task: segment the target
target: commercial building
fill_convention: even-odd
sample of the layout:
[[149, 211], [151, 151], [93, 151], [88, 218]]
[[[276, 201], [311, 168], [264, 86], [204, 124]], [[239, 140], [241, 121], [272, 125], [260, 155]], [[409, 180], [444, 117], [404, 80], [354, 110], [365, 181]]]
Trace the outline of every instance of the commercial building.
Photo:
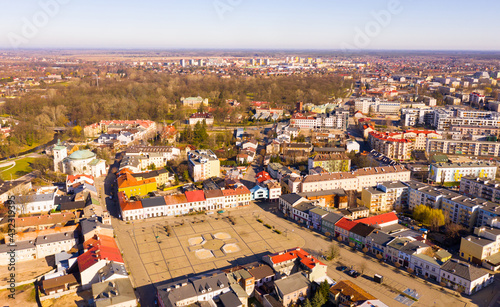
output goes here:
[[190, 175], [195, 182], [208, 179], [212, 177], [216, 177], [220, 176], [220, 162], [216, 155], [210, 150], [197, 150], [188, 152], [188, 170]]
[[446, 284], [446, 286], [466, 295], [471, 295], [494, 282], [494, 276], [489, 274], [488, 272], [482, 269], [461, 261], [453, 259], [451, 259], [444, 264], [441, 268], [439, 282]]
[[474, 227], [474, 234], [461, 239], [460, 252], [459, 250], [460, 257], [464, 259], [469, 262], [476, 264], [482, 264], [487, 258], [500, 252], [500, 229], [496, 228], [481, 226], [483, 227]]
[[455, 183], [460, 182], [461, 178], [469, 176], [482, 178], [486, 178], [495, 179], [497, 169], [497, 165], [487, 162], [464, 162], [462, 163], [434, 163], [430, 165], [429, 172], [429, 179], [434, 182], [441, 183]]
[[140, 180], [137, 179], [133, 176], [131, 171], [127, 169], [124, 169], [117, 173], [117, 180], [118, 192], [124, 192], [129, 198], [132, 196], [142, 196], [146, 195], [151, 192], [157, 191], [157, 184], [155, 178], [151, 178]]

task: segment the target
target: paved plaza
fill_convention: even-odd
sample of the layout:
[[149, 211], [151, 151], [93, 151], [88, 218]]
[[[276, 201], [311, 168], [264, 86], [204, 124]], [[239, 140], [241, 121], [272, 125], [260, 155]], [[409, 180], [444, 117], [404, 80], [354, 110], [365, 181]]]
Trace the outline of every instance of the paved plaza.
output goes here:
[[[222, 216], [196, 216], [173, 218], [161, 218], [137, 222], [130, 224], [121, 223], [118, 238], [121, 248], [128, 251], [124, 253], [125, 260], [133, 276], [137, 276], [135, 271], [144, 269], [149, 281], [153, 283], [159, 283], [180, 277], [184, 277], [214, 269], [221, 269], [260, 260], [266, 254], [304, 245], [304, 240], [295, 234], [285, 232], [280, 235], [262, 224], [266, 223], [273, 224], [268, 218], [263, 218], [263, 223], [257, 222], [257, 217], [252, 215], [250, 208], [230, 211], [231, 217], [235, 225], [227, 218], [227, 213]], [[136, 286], [142, 286], [140, 280], [136, 280]], [[130, 249], [134, 249], [136, 253], [129, 253]]]

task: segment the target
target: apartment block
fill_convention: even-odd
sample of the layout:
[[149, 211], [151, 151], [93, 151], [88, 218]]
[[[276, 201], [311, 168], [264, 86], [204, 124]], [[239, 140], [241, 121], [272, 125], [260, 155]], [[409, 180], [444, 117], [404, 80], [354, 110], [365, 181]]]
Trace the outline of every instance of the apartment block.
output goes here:
[[405, 206], [406, 208], [408, 186], [400, 182], [385, 182], [377, 184], [376, 188], [372, 187], [364, 188], [362, 191], [361, 199], [363, 206], [364, 206], [370, 209], [370, 213], [385, 212], [403, 208]]
[[460, 187], [460, 193], [461, 193], [470, 197], [477, 197], [485, 199], [496, 203], [500, 203], [500, 181], [487, 178], [480, 178], [469, 176], [461, 178]]
[[194, 151], [190, 151], [187, 155], [188, 161], [188, 170], [190, 175], [195, 182], [208, 179], [212, 177], [216, 177], [220, 176], [220, 162], [214, 152], [210, 150], [198, 150]]
[[429, 179], [434, 182], [438, 182], [453, 183], [460, 182], [461, 178], [469, 176], [475, 177], [495, 179], [497, 168], [495, 164], [487, 162], [466, 162], [462, 163], [434, 163], [430, 165], [429, 172]]
[[441, 153], [455, 155], [462, 155], [485, 156], [493, 156], [497, 157], [500, 156], [500, 143], [487, 141], [454, 140], [432, 139], [427, 139], [427, 143], [425, 149], [428, 154], [437, 153]]
[[308, 168], [311, 169], [317, 167], [322, 167], [325, 171], [330, 172], [346, 172], [350, 171], [350, 166], [351, 162], [345, 153], [332, 153], [330, 154], [313, 154], [313, 156], [309, 157], [308, 162]]

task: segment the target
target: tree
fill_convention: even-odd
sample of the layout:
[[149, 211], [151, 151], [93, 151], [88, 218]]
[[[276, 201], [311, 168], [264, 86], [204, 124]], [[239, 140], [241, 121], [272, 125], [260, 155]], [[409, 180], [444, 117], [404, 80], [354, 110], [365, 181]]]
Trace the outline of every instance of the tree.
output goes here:
[[438, 209], [433, 209], [422, 204], [417, 206], [414, 210], [413, 215], [414, 219], [423, 223], [423, 224], [431, 226], [434, 230], [441, 226], [444, 225], [445, 221], [444, 215], [442, 210]]
[[311, 302], [312, 307], [321, 307], [326, 301], [326, 299], [320, 291], [316, 291]]
[[189, 181], [190, 178], [188, 170], [185, 170], [183, 173], [184, 182], [185, 181]]
[[41, 172], [42, 174], [46, 174], [49, 170], [51, 170], [53, 163], [52, 159], [51, 159], [47, 156], [42, 156], [44, 157], [37, 158], [31, 162], [31, 167], [33, 170], [37, 170]]
[[329, 294], [330, 285], [329, 284], [327, 280], [325, 279], [320, 285], [317, 291], [321, 293], [323, 296], [323, 297], [327, 298]]
[[148, 165], [148, 170], [154, 171], [155, 169], [156, 171], [156, 165], [153, 163], [152, 163]]
[[361, 274], [363, 275], [365, 271], [367, 268], [367, 262], [365, 261], [364, 260], [361, 264], [359, 269]]
[[307, 298], [306, 299], [302, 305], [302, 307], [312, 307], [310, 300]]
[[340, 256], [340, 250], [338, 246], [334, 243], [332, 243], [327, 251], [325, 255], [326, 259], [330, 261], [336, 259]]

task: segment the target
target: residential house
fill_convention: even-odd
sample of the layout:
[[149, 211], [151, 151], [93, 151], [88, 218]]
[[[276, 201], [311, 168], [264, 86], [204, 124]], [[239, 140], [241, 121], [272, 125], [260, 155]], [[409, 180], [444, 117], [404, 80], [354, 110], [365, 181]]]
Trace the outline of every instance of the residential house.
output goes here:
[[136, 297], [134, 288], [128, 278], [119, 279], [92, 284], [92, 293], [94, 305], [97, 307], [113, 306], [128, 307], [133, 307], [138, 306], [137, 298]]
[[494, 282], [494, 276], [489, 274], [488, 272], [480, 268], [477, 268], [467, 263], [453, 259], [451, 259], [444, 264], [441, 268], [439, 281], [449, 287], [459, 292], [467, 295], [471, 295]]
[[329, 293], [329, 300], [336, 306], [357, 306], [361, 304], [366, 301], [373, 300], [377, 299], [352, 282], [348, 280], [341, 280], [330, 288]]
[[310, 282], [301, 272], [297, 272], [285, 278], [279, 279], [274, 282], [277, 294], [283, 306], [290, 306], [298, 301], [308, 297], [310, 289]]
[[334, 236], [332, 235], [338, 236], [334, 233], [336, 233], [335, 226], [338, 221], [343, 218], [343, 215], [333, 212], [329, 212], [329, 213], [321, 218], [321, 232], [325, 234], [327, 236]]

